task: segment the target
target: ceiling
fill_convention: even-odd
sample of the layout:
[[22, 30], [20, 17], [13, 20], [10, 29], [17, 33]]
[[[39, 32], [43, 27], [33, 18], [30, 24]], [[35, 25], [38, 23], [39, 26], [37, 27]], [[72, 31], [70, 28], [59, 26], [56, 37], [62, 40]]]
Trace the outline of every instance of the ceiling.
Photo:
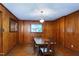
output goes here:
[[[4, 3], [3, 5], [9, 10], [18, 18], [21, 20], [40, 20], [40, 18], [44, 18], [43, 19], [48, 21], [49, 20], [54, 20], [58, 18], [69, 14], [75, 11], [79, 10], [79, 3]], [[41, 12], [41, 11], [43, 11], [42, 15]]]

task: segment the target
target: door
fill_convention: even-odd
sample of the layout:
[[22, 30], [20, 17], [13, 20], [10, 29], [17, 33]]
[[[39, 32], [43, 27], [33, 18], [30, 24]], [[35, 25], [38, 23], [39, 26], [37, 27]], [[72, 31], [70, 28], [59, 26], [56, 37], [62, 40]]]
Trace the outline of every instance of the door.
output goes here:
[[2, 13], [0, 11], [0, 55], [2, 55], [2, 52], [3, 48], [2, 50], [3, 46], [2, 43], [3, 45], [2, 38]]

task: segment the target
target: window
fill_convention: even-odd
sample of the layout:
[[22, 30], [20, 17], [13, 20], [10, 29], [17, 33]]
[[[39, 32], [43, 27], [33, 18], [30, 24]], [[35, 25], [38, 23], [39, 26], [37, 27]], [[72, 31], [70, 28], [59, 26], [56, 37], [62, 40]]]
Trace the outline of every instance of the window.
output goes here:
[[42, 32], [42, 24], [31, 24], [31, 32]]

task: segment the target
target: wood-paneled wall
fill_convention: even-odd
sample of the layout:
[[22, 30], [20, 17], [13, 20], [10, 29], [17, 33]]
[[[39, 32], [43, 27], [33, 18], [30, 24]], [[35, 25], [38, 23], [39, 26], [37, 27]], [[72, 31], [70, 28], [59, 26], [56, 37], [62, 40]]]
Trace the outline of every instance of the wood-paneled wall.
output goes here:
[[43, 26], [43, 32], [41, 33], [34, 33], [30, 32], [30, 25], [33, 24], [39, 24], [41, 22], [37, 21], [19, 21], [19, 41], [21, 44], [25, 43], [23, 44], [27, 43], [25, 44], [29, 43], [33, 43], [32, 40], [35, 35], [39, 34], [43, 37], [41, 38], [48, 39], [50, 36], [52, 38], [53, 33], [51, 33], [55, 31], [52, 31], [53, 27], [52, 28], [53, 24], [52, 21], [47, 21], [42, 24]]
[[2, 27], [2, 12], [0, 12], [0, 55], [2, 55], [3, 49], [3, 45], [2, 42], [3, 44], [2, 39], [2, 31], [1, 33]]
[[74, 50], [78, 50], [79, 52], [79, 42], [78, 44], [79, 40], [79, 36], [78, 38], [79, 32], [79, 11], [76, 12], [71, 14], [67, 16], [66, 15], [65, 22], [65, 40], [64, 44], [65, 42], [65, 47], [67, 47]]
[[18, 32], [10, 32], [9, 29], [9, 19], [11, 18], [18, 22], [17, 18], [10, 12], [1, 4], [0, 5], [0, 12], [2, 12], [2, 26], [4, 30], [2, 39], [3, 43], [3, 54], [5, 54], [9, 52], [11, 48], [12, 50], [13, 46], [15, 46], [18, 40]]
[[[60, 18], [54, 21], [44, 22], [43, 25], [43, 32], [38, 34], [41, 34], [42, 36], [42, 37], [47, 39], [48, 37], [52, 37], [55, 41], [57, 44], [57, 46], [62, 46], [64, 48], [68, 48], [72, 50], [76, 50], [79, 51], [79, 42], [78, 44], [79, 40], [79, 11], [77, 11], [73, 13], [66, 16]], [[19, 21], [19, 39], [20, 43], [32, 43], [33, 36], [37, 34], [37, 33], [31, 33], [30, 30], [30, 24], [38, 23], [40, 22], [28, 21]]]
[[61, 46], [69, 49], [79, 51], [79, 11], [75, 12], [66, 16], [60, 18], [53, 22], [56, 22], [55, 26], [57, 27], [55, 27], [56, 29], [55, 33], [58, 34], [54, 37], [57, 37], [57, 43], [58, 45], [56, 46]]

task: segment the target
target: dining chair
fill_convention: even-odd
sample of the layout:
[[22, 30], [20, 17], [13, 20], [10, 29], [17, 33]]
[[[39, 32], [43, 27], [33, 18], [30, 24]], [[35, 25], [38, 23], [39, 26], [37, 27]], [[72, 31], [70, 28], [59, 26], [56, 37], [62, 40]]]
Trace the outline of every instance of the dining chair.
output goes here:
[[46, 41], [46, 43], [49, 43], [41, 46], [40, 47], [40, 55], [45, 56], [53, 56], [55, 52], [54, 48], [54, 44], [50, 44], [52, 43], [50, 41]]
[[33, 46], [34, 54], [35, 54], [37, 50], [37, 46], [33, 38]]

